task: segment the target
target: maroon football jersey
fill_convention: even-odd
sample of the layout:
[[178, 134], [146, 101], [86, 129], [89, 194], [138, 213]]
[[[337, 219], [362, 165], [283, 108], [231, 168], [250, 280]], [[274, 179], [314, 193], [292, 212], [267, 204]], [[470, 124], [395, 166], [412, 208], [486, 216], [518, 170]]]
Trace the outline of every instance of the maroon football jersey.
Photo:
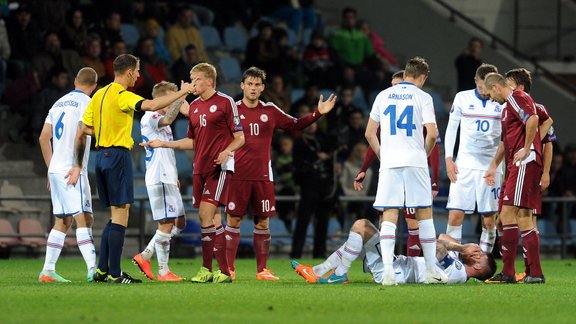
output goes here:
[[[526, 134], [525, 129], [525, 123], [531, 115], [537, 115], [536, 105], [530, 96], [522, 91], [514, 90], [506, 99], [506, 106], [503, 112], [502, 123], [502, 129], [505, 152], [505, 160], [508, 167], [512, 165], [514, 154], [524, 147]], [[536, 162], [542, 166], [541, 156], [542, 146], [539, 133], [537, 131], [530, 149], [536, 152]]]
[[276, 128], [287, 130], [299, 130], [305, 128], [322, 116], [317, 110], [313, 113], [298, 119], [295, 118], [285, 113], [273, 103], [265, 103], [260, 100], [256, 107], [252, 108], [248, 108], [241, 100], [236, 103], [238, 108], [240, 123], [244, 130], [245, 144], [235, 152], [235, 171], [233, 179], [238, 180], [273, 181], [270, 158], [271, 141]]
[[216, 92], [212, 97], [205, 101], [199, 97], [190, 104], [189, 111], [189, 118], [188, 137], [194, 139], [195, 150], [194, 165], [194, 174], [204, 174], [213, 171], [216, 166], [214, 161], [233, 139], [233, 132], [242, 131], [236, 105], [232, 98], [220, 92]]

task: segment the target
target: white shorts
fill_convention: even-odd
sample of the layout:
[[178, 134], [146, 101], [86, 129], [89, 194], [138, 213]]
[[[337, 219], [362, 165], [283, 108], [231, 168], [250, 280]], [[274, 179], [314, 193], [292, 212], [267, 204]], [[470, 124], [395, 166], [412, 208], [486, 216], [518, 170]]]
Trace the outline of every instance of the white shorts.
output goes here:
[[[395, 279], [398, 284], [417, 282], [416, 268], [417, 268], [416, 258], [411, 258], [401, 255], [399, 256], [394, 256], [393, 266], [395, 274]], [[373, 277], [376, 283], [381, 283], [384, 275], [384, 267], [380, 253], [378, 238], [374, 238], [365, 243], [376, 247], [373, 249], [369, 248], [365, 249], [365, 256], [364, 263]]]
[[80, 175], [80, 176], [75, 186], [67, 184], [68, 179], [65, 179], [65, 174], [53, 173], [49, 173], [48, 177], [50, 184], [50, 191], [53, 208], [53, 216], [60, 217], [74, 216], [81, 213], [93, 213], [90, 187], [87, 175]]
[[496, 182], [494, 186], [488, 186], [485, 182], [484, 178], [486, 171], [463, 168], [459, 168], [459, 172], [457, 175], [457, 181], [450, 184], [449, 195], [446, 209], [452, 209], [461, 210], [467, 213], [473, 213], [477, 204], [477, 209], [478, 213], [483, 214], [493, 213], [498, 211], [498, 197], [500, 193], [502, 176], [499, 172], [495, 177]]
[[157, 221], [165, 219], [174, 218], [185, 216], [184, 208], [182, 198], [179, 189], [176, 185], [160, 183], [158, 184], [150, 185], [146, 185], [152, 210], [153, 220]]
[[380, 210], [391, 208], [424, 208], [431, 207], [432, 203], [431, 180], [427, 168], [413, 167], [403, 167], [399, 168], [384, 168], [380, 169], [376, 198], [373, 205], [375, 209]]

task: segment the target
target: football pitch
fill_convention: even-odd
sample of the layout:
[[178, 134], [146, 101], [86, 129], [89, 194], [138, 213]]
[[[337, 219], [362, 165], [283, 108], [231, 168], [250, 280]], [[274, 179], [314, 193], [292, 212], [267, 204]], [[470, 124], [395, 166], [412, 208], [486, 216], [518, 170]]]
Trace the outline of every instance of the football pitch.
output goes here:
[[[26, 259], [0, 260], [0, 323], [29, 323], [33, 322], [52, 323], [90, 322], [111, 323], [147, 323], [169, 321], [207, 323], [233, 322], [238, 323], [446, 323], [454, 322], [468, 323], [549, 323], [574, 322], [574, 307], [576, 303], [576, 260], [544, 260], [543, 265], [547, 280], [545, 285], [489, 285], [470, 280], [467, 284], [437, 286], [415, 285], [385, 287], [372, 283], [370, 275], [363, 273], [361, 263], [354, 264], [349, 274], [350, 284], [328, 285], [308, 284], [292, 270], [288, 259], [274, 259], [269, 261], [269, 268], [282, 278], [280, 282], [255, 281], [255, 260], [237, 260], [237, 280], [231, 284], [160, 283], [147, 280], [128, 259], [123, 260], [123, 270], [145, 280], [141, 285], [118, 285], [85, 283], [85, 266], [82, 259], [62, 258], [57, 265], [58, 273], [74, 282], [66, 284], [37, 283], [37, 276], [43, 264], [43, 259]], [[170, 261], [173, 273], [190, 277], [199, 269], [201, 259], [174, 259]], [[315, 260], [300, 260], [304, 263], [316, 264]], [[518, 261], [516, 269], [523, 269], [523, 265]]]

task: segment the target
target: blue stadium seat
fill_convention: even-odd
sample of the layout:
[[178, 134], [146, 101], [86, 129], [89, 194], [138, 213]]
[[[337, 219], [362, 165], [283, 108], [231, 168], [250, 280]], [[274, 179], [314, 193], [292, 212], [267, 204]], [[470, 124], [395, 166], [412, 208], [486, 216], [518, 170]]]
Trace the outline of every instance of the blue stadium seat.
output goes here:
[[188, 120], [186, 119], [179, 118], [174, 122], [173, 127], [173, 136], [175, 140], [181, 139], [187, 137], [188, 129]]
[[[478, 237], [476, 233], [476, 223], [473, 222], [471, 216], [473, 215], [465, 215], [464, 218], [462, 226], [462, 242], [465, 243], [479, 243], [479, 241]], [[440, 229], [436, 229], [437, 234], [438, 233], [444, 233], [446, 232], [446, 228], [442, 228]], [[476, 217], [473, 219], [477, 219]]]
[[[193, 219], [187, 218], [186, 223], [186, 227], [182, 230], [181, 234], [185, 235], [179, 236], [180, 242], [183, 244], [190, 245], [198, 247], [201, 246], [201, 225], [197, 220]], [[194, 236], [188, 236], [192, 234]]]
[[352, 101], [354, 105], [366, 112], [370, 110], [367, 103], [365, 98], [364, 93], [360, 87], [356, 87], [353, 93], [353, 97]]
[[302, 46], [305, 47], [310, 43], [311, 37], [313, 33], [313, 29], [307, 28], [309, 29], [304, 29], [302, 33]]
[[447, 221], [447, 216], [441, 215], [434, 215], [433, 220], [437, 235], [439, 233], [445, 233], [446, 231], [448, 220]]
[[290, 95], [291, 97], [291, 102], [292, 104], [303, 97], [305, 93], [305, 90], [302, 88], [293, 88]]
[[540, 239], [541, 247], [545, 247], [550, 248], [559, 246], [561, 242], [557, 232], [554, 224], [548, 219], [539, 217], [537, 220], [537, 224], [538, 230], [540, 234]]
[[128, 48], [134, 49], [135, 48], [140, 37], [140, 34], [138, 30], [134, 25], [126, 23], [122, 23], [120, 27], [121, 33], [124, 40]]
[[291, 246], [292, 242], [292, 236], [287, 230], [284, 224], [284, 222], [277, 217], [269, 217], [269, 226], [271, 234], [271, 244], [277, 248], [281, 248], [287, 246]]
[[242, 72], [241, 67], [239, 61], [235, 57], [231, 56], [222, 56], [219, 61], [219, 66], [222, 74], [226, 82], [240, 82], [242, 78]]
[[137, 145], [142, 142], [141, 127], [140, 121], [138, 119], [134, 119], [133, 121], [133, 125], [131, 134], [132, 138], [134, 141], [135, 145]]
[[215, 27], [207, 25], [203, 25], [205, 26], [201, 26], [199, 30], [205, 47], [207, 49], [221, 49], [223, 46], [218, 30]]
[[224, 42], [228, 50], [233, 51], [241, 52], [245, 51], [247, 44], [247, 36], [245, 31], [240, 27], [236, 25], [232, 26], [224, 28]]
[[175, 150], [176, 165], [177, 165], [178, 174], [180, 178], [185, 177], [190, 177], [193, 171], [192, 164], [192, 162], [184, 151]]
[[568, 244], [576, 245], [576, 219], [569, 219], [568, 228], [567, 232], [572, 236], [567, 239]]
[[[139, 197], [144, 196], [148, 197], [148, 193], [145, 185], [141, 184], [143, 185], [134, 185], [134, 196], [135, 198]], [[137, 212], [138, 212], [139, 208], [140, 208], [141, 200], [139, 200], [135, 199], [134, 202], [133, 207], [132, 209]], [[149, 201], [147, 198], [144, 202], [144, 207], [146, 210], [151, 208], [150, 207]]]

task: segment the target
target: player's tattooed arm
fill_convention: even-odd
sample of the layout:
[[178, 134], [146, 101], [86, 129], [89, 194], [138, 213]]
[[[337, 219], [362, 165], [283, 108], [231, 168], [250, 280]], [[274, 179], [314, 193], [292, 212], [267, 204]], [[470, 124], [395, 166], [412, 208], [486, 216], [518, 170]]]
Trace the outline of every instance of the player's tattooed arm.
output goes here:
[[159, 123], [158, 121], [159, 126], [167, 126], [172, 124], [177, 117], [179, 112], [180, 112], [181, 108], [185, 103], [186, 102], [182, 100], [178, 100], [174, 102], [173, 102], [167, 110], [165, 114], [160, 120]]

